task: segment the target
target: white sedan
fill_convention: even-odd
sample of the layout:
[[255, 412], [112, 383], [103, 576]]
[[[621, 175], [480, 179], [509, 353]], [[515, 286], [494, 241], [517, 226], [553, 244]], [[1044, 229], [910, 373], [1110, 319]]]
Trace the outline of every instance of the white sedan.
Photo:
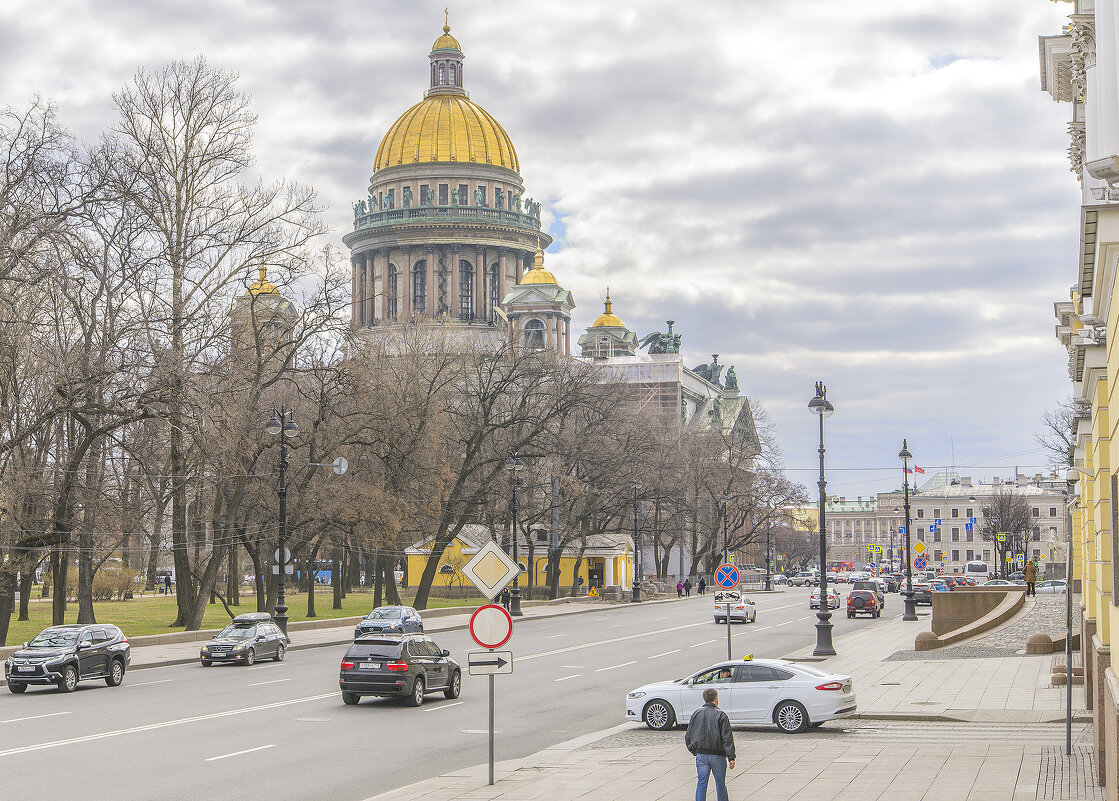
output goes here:
[[751, 623], [756, 622], [756, 607], [753, 601], [743, 596], [739, 590], [719, 590], [714, 593], [714, 621], [717, 623], [731, 621], [737, 621], [745, 623]]
[[631, 691], [626, 698], [626, 720], [643, 721], [652, 729], [665, 730], [689, 720], [692, 713], [703, 704], [702, 693], [711, 686], [719, 692], [718, 705], [728, 716], [732, 725], [774, 724], [787, 733], [799, 733], [827, 721], [852, 716], [856, 710], [856, 700], [850, 676], [833, 674], [816, 667], [782, 660], [747, 658], [743, 660], [725, 662], [705, 669], [687, 678], [649, 684]]
[[[835, 609], [839, 608], [841, 601], [841, 596], [838, 590], [829, 586], [828, 589], [828, 609]], [[820, 588], [815, 588], [810, 597], [810, 609], [816, 609], [820, 608]]]
[[1039, 582], [1035, 586], [1035, 593], [1040, 594], [1060, 594], [1065, 592], [1066, 584], [1065, 580], [1051, 580]]

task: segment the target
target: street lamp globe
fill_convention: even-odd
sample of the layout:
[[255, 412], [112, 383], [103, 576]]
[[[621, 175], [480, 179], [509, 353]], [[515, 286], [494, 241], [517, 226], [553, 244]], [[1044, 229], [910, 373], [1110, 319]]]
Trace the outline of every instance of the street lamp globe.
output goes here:
[[289, 418], [284, 424], [283, 429], [286, 437], [293, 437], [297, 435], [299, 431], [299, 427], [294, 420]]
[[271, 435], [279, 435], [283, 429], [283, 425], [278, 417], [275, 413], [267, 422], [265, 425], [265, 431]]
[[523, 470], [524, 465], [522, 460], [514, 453], [505, 459], [505, 469], [512, 472]]
[[902, 450], [898, 453], [898, 458], [906, 462], [914, 457], [908, 449], [904, 441]]

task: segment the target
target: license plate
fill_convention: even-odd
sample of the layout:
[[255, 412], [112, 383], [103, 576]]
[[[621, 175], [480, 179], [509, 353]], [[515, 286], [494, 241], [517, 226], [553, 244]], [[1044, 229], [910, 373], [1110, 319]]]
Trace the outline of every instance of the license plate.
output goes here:
[[16, 668], [18, 672], [35, 672], [36, 668], [33, 666], [19, 666]]
[[371, 670], [378, 669], [381, 667], [381, 663], [370, 662], [365, 663], [359, 663], [358, 668], [362, 670]]

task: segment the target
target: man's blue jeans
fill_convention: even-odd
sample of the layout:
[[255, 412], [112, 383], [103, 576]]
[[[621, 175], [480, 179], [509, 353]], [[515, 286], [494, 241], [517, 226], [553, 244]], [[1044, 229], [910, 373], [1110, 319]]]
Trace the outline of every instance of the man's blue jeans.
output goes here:
[[722, 756], [703, 754], [696, 754], [697, 778], [696, 801], [705, 801], [707, 793], [709, 775], [714, 774], [717, 801], [728, 801], [728, 793], [725, 781], [728, 763], [727, 758]]

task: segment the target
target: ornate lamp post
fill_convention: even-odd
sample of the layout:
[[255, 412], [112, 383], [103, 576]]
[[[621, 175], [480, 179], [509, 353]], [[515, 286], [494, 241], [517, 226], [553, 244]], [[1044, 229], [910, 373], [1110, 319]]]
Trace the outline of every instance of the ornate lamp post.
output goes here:
[[904, 609], [902, 620], [907, 621], [917, 621], [912, 582], [911, 553], [911, 520], [908, 477], [908, 463], [912, 456], [907, 447], [907, 440], [903, 438], [903, 447], [898, 456], [903, 462], [904, 507], [905, 535], [904, 541], [905, 553], [906, 587], [904, 594]]
[[289, 560], [286, 545], [286, 471], [288, 466], [287, 455], [287, 440], [298, 434], [299, 429], [293, 418], [293, 413], [287, 410], [282, 404], [281, 409], [273, 414], [272, 418], [265, 424], [265, 429], [270, 435], [280, 435], [280, 452], [278, 497], [279, 501], [279, 516], [277, 560], [279, 564], [277, 592], [277, 604], [275, 608], [275, 620], [280, 629], [287, 635], [288, 611], [285, 596], [285, 578]]
[[642, 488], [638, 481], [631, 480], [633, 492], [633, 535], [635, 554], [634, 575], [631, 602], [637, 603], [641, 601], [641, 592], [640, 588], [642, 573], [642, 547], [639, 526], [639, 493]]
[[819, 459], [820, 471], [818, 483], [819, 491], [818, 523], [820, 558], [820, 602], [817, 627], [817, 644], [813, 654], [817, 656], [828, 656], [836, 654], [832, 641], [831, 613], [827, 593], [827, 539], [825, 515], [826, 493], [826, 484], [824, 468], [825, 449], [823, 444], [824, 418], [830, 417], [834, 410], [833, 404], [826, 399], [826, 388], [821, 380], [816, 385], [816, 394], [808, 404], [810, 411], [819, 417]]
[[[519, 569], [517, 518], [518, 509], [517, 502], [517, 489], [521, 481], [517, 473], [523, 470], [524, 464], [515, 451], [511, 451], [505, 462], [505, 468], [509, 473], [509, 478], [511, 490], [511, 501], [510, 505], [511, 519], [512, 551], [512, 557]], [[513, 616], [524, 616], [520, 606], [519, 571], [518, 575], [514, 577], [511, 592], [509, 613]]]

